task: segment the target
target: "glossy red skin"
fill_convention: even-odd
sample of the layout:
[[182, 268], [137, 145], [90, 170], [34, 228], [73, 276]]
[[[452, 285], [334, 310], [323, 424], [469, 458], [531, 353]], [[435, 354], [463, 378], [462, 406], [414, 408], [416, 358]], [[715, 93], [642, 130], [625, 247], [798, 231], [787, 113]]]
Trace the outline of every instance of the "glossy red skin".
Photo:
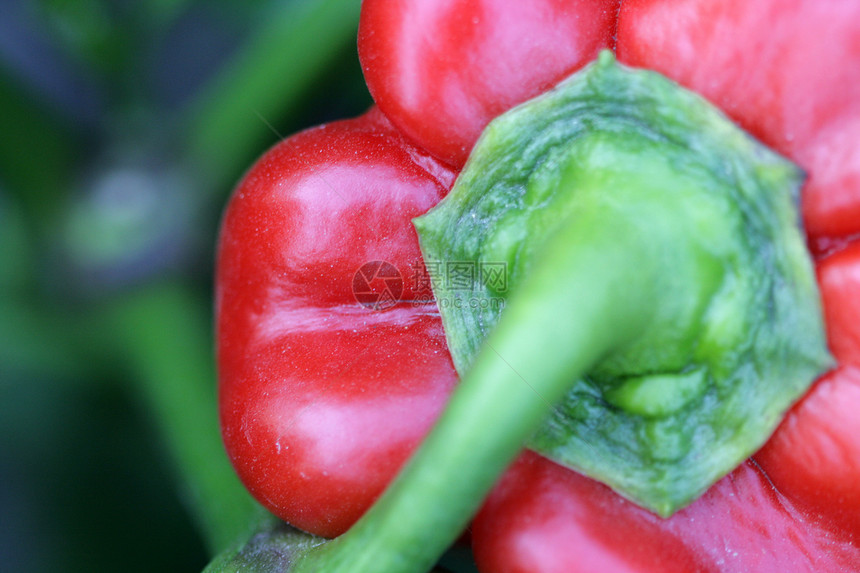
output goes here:
[[480, 133], [491, 119], [514, 106], [543, 92], [594, 58], [602, 48], [611, 48], [619, 0], [531, 0], [524, 2], [505, 0], [363, 0], [358, 45], [367, 85], [377, 104], [397, 128], [420, 146], [454, 167], [462, 166]]
[[411, 272], [423, 264], [411, 220], [437, 203], [451, 184], [453, 174], [407, 144], [375, 110], [364, 117], [306, 131], [278, 144], [252, 167], [234, 194], [224, 218], [218, 258], [217, 305], [220, 411], [224, 442], [238, 474], [251, 493], [277, 515], [301, 529], [326, 537], [342, 533], [370, 506], [435, 420], [456, 380], [438, 313], [434, 305], [403, 303], [381, 312], [358, 305], [352, 291], [353, 274], [367, 261], [384, 260], [396, 265], [405, 279], [404, 301], [419, 298]]
[[860, 569], [860, 548], [808, 520], [772, 487], [764, 473], [749, 461], [712, 487], [701, 499], [668, 519], [661, 519], [618, 496], [607, 487], [528, 452], [515, 463], [494, 490], [471, 526], [475, 555], [480, 571], [496, 573], [761, 573], [848, 573]]
[[821, 260], [817, 264], [817, 276], [823, 303], [829, 345], [834, 355], [840, 364], [852, 364], [860, 367], [860, 239]]
[[658, 71], [705, 96], [768, 145], [797, 161], [810, 175], [803, 194], [803, 211], [807, 232], [813, 236], [851, 235], [860, 232], [860, 117], [860, 1], [845, 0], [624, 0], [618, 22], [618, 55], [621, 62]]
[[819, 261], [817, 273], [824, 306], [829, 344], [841, 367], [819, 380], [814, 388], [788, 415], [772, 438], [755, 457], [778, 488], [811, 513], [833, 520], [852, 534], [856, 542], [860, 544], [860, 287], [860, 241]]
[[818, 516], [826, 522], [838, 525], [860, 546], [860, 409], [860, 368], [853, 366], [843, 366], [819, 380], [813, 389], [788, 415], [772, 438], [755, 457], [776, 487], [808, 514]]

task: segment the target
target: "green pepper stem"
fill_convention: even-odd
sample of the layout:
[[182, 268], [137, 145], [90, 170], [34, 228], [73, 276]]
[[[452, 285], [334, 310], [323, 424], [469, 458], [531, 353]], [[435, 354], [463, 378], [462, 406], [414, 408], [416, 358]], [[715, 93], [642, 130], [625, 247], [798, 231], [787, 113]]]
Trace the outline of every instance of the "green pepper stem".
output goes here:
[[[561, 232], [548, 242], [543, 259], [512, 297], [500, 321], [438, 421], [418, 451], [377, 503], [344, 536], [308, 552], [292, 569], [300, 572], [399, 573], [427, 571], [451, 542], [460, 534], [494, 483], [574, 381], [604, 357], [642, 332], [652, 316], [659, 265], [647, 268], [655, 258], [635, 228], [627, 234], [615, 228], [590, 239], [584, 248], [570, 249], [576, 233], [572, 227]], [[639, 254], [643, 264], [632, 271], [628, 262]]]

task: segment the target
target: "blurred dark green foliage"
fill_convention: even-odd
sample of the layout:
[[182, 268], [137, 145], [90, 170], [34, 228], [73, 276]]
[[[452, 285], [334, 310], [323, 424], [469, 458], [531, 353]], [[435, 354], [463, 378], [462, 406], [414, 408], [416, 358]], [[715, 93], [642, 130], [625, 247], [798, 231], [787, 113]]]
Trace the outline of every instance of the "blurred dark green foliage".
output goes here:
[[258, 510], [238, 485], [221, 450], [217, 428], [211, 322], [212, 271], [218, 219], [233, 185], [250, 162], [282, 135], [328, 120], [356, 115], [370, 105], [354, 49], [359, 0], [148, 0], [6, 0], [0, 14], [0, 570], [8, 572], [200, 571], [215, 551], [248, 531]]

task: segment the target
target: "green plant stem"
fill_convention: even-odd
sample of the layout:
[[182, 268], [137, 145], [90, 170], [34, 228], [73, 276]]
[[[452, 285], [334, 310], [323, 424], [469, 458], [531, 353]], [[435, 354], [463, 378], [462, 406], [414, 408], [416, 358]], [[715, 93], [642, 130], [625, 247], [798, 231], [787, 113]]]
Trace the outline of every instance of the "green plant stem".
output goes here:
[[355, 38], [360, 4], [359, 0], [317, 0], [313, 1], [296, 1], [273, 13], [264, 25], [193, 104], [189, 112], [192, 118], [188, 131], [188, 147], [192, 164], [197, 165], [216, 182], [234, 177], [247, 162], [267, 133], [271, 138], [273, 127], [267, 123], [279, 118], [281, 110], [287, 109], [306, 93], [327, 67]]
[[[661, 265], [635, 230], [627, 235], [615, 227], [590, 241], [587, 247], [571, 251], [571, 232], [562, 232], [549, 242], [542, 261], [515, 294], [469, 373], [464, 378], [438, 422], [407, 467], [369, 512], [346, 535], [307, 553], [293, 572], [401, 573], [426, 571], [462, 530], [490, 488], [576, 378], [589, 371], [603, 357], [628, 343], [645, 329], [654, 311]], [[643, 261], [632, 269], [629, 260]]]
[[217, 416], [214, 367], [210, 329], [207, 324], [208, 311], [191, 291], [177, 284], [163, 284], [148, 287], [138, 292], [129, 294], [118, 301], [109, 316], [121, 353], [129, 368], [132, 381], [136, 382], [166, 441], [170, 455], [185, 485], [190, 507], [210, 550], [213, 554], [250, 535], [257, 526], [262, 511], [240, 484], [228, 461], [221, 442]]

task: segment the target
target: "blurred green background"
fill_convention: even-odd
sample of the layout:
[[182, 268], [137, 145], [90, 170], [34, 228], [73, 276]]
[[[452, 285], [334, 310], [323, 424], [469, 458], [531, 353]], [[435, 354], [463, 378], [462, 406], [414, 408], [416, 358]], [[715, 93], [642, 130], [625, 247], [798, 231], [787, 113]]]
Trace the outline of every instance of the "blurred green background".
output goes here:
[[256, 509], [238, 485], [222, 453], [217, 427], [212, 349], [212, 272], [218, 220], [233, 185], [253, 160], [285, 134], [329, 120], [357, 115], [370, 105], [355, 52], [359, 0], [76, 0], [3, 0], [0, 23], [0, 570], [7, 572], [124, 571], [200, 571], [214, 553], [248, 530]]

